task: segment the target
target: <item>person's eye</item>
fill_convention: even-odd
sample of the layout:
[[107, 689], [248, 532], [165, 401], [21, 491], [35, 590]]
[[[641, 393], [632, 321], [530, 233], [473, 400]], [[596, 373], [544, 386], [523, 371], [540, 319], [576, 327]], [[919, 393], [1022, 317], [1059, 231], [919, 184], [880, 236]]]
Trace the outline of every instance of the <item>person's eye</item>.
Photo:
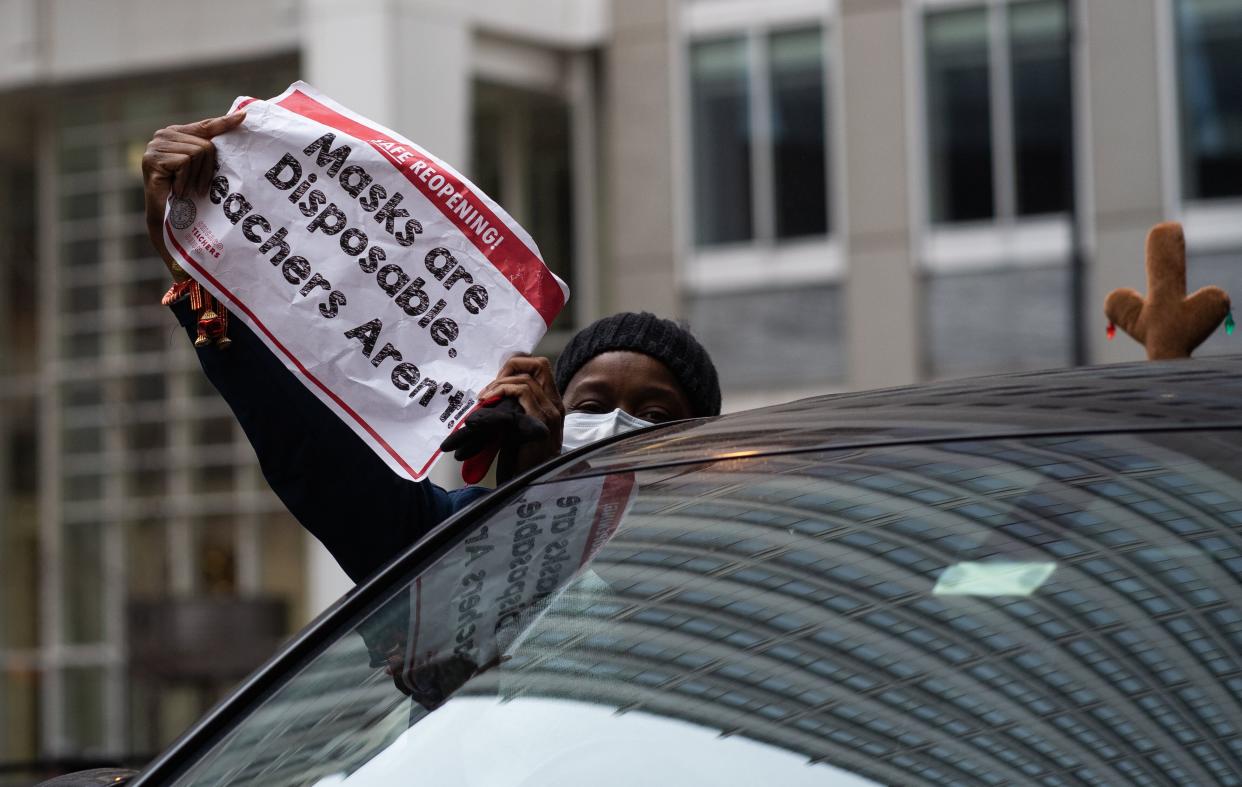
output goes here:
[[656, 409], [647, 409], [639, 413], [637, 417], [643, 420], [653, 423], [662, 423], [668, 421], [673, 420], [672, 416], [667, 411]]
[[602, 403], [594, 401], [577, 402], [569, 407], [570, 412], [597, 414], [608, 412]]

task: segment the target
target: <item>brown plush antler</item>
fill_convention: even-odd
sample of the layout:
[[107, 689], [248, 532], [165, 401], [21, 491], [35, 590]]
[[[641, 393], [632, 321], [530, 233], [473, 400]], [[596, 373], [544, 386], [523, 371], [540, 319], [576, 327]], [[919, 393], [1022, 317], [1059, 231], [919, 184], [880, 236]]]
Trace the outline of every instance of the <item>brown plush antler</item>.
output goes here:
[[1186, 297], [1186, 263], [1184, 235], [1181, 224], [1167, 221], [1152, 228], [1147, 236], [1146, 261], [1148, 292], [1146, 299], [1132, 288], [1116, 289], [1107, 296], [1104, 309], [1108, 319], [1145, 346], [1149, 360], [1185, 358], [1214, 331], [1231, 310], [1230, 298], [1223, 289], [1213, 286], [1205, 287]]

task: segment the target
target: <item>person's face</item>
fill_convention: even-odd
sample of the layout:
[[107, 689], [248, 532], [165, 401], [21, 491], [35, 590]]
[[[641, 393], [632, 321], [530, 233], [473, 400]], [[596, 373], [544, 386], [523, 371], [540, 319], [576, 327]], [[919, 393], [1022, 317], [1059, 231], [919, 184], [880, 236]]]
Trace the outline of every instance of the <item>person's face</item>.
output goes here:
[[570, 381], [562, 397], [567, 412], [606, 413], [618, 408], [633, 416], [654, 423], [659, 423], [692, 417], [693, 412], [687, 396], [668, 367], [651, 356], [631, 351], [613, 351], [598, 355], [580, 368]]

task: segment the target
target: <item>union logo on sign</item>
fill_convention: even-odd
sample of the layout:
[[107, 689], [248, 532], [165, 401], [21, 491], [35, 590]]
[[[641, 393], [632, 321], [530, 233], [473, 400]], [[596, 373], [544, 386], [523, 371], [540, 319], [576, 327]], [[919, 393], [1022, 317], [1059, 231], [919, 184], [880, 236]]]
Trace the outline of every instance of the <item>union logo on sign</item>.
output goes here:
[[193, 201], [188, 199], [173, 197], [170, 209], [170, 220], [172, 224], [176, 229], [183, 230], [189, 227], [195, 221], [197, 214], [197, 210]]

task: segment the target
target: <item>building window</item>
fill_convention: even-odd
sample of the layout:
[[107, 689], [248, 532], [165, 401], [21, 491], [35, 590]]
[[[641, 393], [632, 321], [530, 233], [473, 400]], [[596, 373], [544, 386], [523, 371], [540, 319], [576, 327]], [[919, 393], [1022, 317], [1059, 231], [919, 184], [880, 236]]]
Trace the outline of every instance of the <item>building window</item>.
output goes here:
[[1000, 219], [1064, 212], [1072, 202], [1072, 125], [1067, 10], [1065, 0], [1022, 0], [928, 13], [924, 26], [928, 137], [930, 218], [935, 224]]
[[771, 34], [768, 40], [769, 76], [771, 96], [770, 131], [772, 140], [775, 235], [779, 238], [826, 234], [828, 227], [827, 193], [826, 186], [827, 159], [825, 145], [825, 99], [821, 31], [813, 29]]
[[[570, 106], [562, 96], [479, 80], [474, 87], [472, 170], [472, 179], [482, 190], [502, 205], [535, 239], [546, 266], [573, 289], [574, 214], [571, 152], [572, 148]], [[551, 325], [552, 330], [570, 330], [574, 328], [573, 308], [565, 308]]]
[[719, 41], [695, 43], [691, 49], [692, 101], [692, 145], [694, 160], [694, 177], [696, 237], [699, 246], [750, 240], [753, 236], [751, 197], [752, 187], [751, 154], [752, 137], [746, 39], [738, 37]]
[[1065, 211], [1069, 207], [1072, 188], [1072, 106], [1067, 6], [1062, 0], [1011, 4], [1008, 11], [1013, 112], [1016, 203], [1017, 214], [1022, 216]]
[[[4, 614], [48, 616], [54, 625], [34, 628], [35, 640], [12, 640], [8, 623], [0, 627], [0, 661], [11, 656], [16, 645], [35, 657], [39, 694], [21, 707], [8, 706], [10, 720], [26, 733], [14, 744], [0, 741], [0, 753], [14, 760], [72, 755], [110, 757], [158, 750], [182, 730], [181, 708], [147, 702], [149, 677], [134, 659], [127, 614], [136, 602], [182, 594], [204, 596], [223, 587], [211, 582], [215, 543], [196, 543], [193, 520], [183, 513], [207, 507], [220, 519], [212, 535], [228, 544], [238, 569], [230, 594], [255, 596], [264, 590], [266, 554], [248, 522], [280, 505], [274, 495], [257, 493], [259, 471], [230, 418], [220, 439], [198, 441], [194, 425], [225, 408], [214, 394], [188, 405], [197, 372], [188, 341], [172, 336], [168, 311], [158, 304], [169, 277], [145, 238], [139, 163], [148, 138], [160, 126], [221, 113], [238, 93], [275, 95], [296, 76], [296, 62], [284, 59], [222, 67], [203, 78], [186, 77], [173, 84], [150, 78], [91, 84], [38, 94], [47, 120], [43, 151], [28, 177], [56, 197], [36, 223], [53, 254], [37, 261], [10, 211], [1, 217], [0, 266], [59, 270], [53, 278], [29, 283], [0, 276], [0, 287], [20, 296], [34, 283], [54, 288], [45, 294], [59, 305], [55, 313], [42, 318], [32, 303], [0, 299], [20, 312], [0, 315], [4, 344], [39, 333], [53, 340], [51, 356], [6, 355], [0, 369], [0, 405], [5, 415], [29, 411], [7, 391], [21, 392], [21, 374], [36, 373], [48, 384], [31, 390], [51, 391], [57, 427], [0, 423], [0, 450], [17, 438], [23, 465], [37, 452], [44, 459], [23, 473], [49, 472], [25, 482], [28, 487], [50, 484], [60, 505], [35, 511], [36, 498], [6, 490], [4, 467], [0, 467], [0, 551], [39, 555], [40, 539], [52, 533], [64, 546], [56, 561], [38, 563], [55, 595], [34, 607], [7, 604]], [[14, 142], [0, 157], [0, 175], [15, 169], [11, 162], [25, 147]], [[213, 698], [205, 692], [183, 707], [191, 714], [200, 713]], [[166, 678], [169, 691], [183, 690], [197, 675]], [[200, 478], [224, 479], [216, 488], [202, 490]], [[281, 514], [287, 528], [296, 528], [288, 514]], [[12, 568], [7, 553], [0, 568]]]
[[1192, 200], [1242, 196], [1242, 55], [1242, 5], [1235, 0], [1178, 0], [1176, 7], [1179, 66], [1183, 197]]
[[994, 215], [991, 124], [990, 117], [988, 21], [986, 8], [930, 14], [925, 23], [926, 46], [931, 215], [934, 222], [958, 221], [989, 218]]
[[822, 29], [817, 26], [791, 30], [765, 31], [692, 42], [689, 53], [695, 242], [701, 247], [822, 235], [829, 231], [827, 179], [825, 72]]

